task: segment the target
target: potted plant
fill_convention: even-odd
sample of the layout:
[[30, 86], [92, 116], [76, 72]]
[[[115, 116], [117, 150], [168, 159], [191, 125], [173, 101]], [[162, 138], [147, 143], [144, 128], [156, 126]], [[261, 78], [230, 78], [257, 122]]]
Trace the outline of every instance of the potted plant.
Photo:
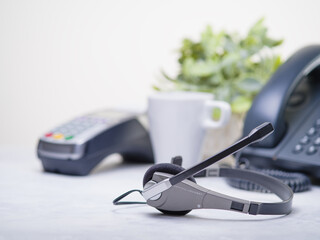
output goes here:
[[[204, 143], [204, 157], [224, 148], [239, 138], [242, 131], [243, 118], [250, 107], [254, 98], [259, 92], [274, 72], [282, 63], [280, 56], [274, 53], [273, 49], [277, 46], [281, 45], [283, 41], [273, 39], [268, 36], [268, 30], [264, 23], [263, 17], [255, 23], [249, 30], [246, 36], [242, 37], [236, 33], [230, 33], [223, 31], [215, 33], [209, 25], [201, 34], [200, 40], [196, 41], [187, 38], [182, 40], [182, 45], [179, 50], [179, 70], [175, 77], [168, 76], [164, 71], [162, 72], [163, 78], [159, 79], [158, 83], [154, 88], [160, 91], [193, 91], [208, 92], [213, 94], [216, 100], [222, 100], [230, 103], [232, 110], [232, 117], [230, 123], [224, 128], [210, 131]], [[219, 112], [214, 112], [212, 117], [219, 117]]]

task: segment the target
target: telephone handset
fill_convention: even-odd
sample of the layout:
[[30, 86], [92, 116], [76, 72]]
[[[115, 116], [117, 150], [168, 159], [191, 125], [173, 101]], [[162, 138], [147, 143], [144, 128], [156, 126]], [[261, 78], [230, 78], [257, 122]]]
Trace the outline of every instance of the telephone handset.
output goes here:
[[275, 131], [273, 135], [263, 141], [243, 150], [238, 157], [248, 159], [253, 166], [267, 168], [280, 168], [285, 170], [298, 171], [304, 172], [317, 178], [320, 178], [320, 45], [313, 45], [301, 49], [294, 54], [278, 69], [255, 99], [246, 117], [244, 126], [243, 135], [247, 135], [250, 130], [255, 126], [267, 121], [273, 124]]

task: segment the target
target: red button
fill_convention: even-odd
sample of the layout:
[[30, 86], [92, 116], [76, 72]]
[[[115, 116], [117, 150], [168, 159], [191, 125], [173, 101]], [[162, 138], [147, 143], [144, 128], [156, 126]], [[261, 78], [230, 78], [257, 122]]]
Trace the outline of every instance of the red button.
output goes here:
[[46, 133], [45, 135], [46, 137], [50, 137], [54, 134], [50, 132], [48, 133]]

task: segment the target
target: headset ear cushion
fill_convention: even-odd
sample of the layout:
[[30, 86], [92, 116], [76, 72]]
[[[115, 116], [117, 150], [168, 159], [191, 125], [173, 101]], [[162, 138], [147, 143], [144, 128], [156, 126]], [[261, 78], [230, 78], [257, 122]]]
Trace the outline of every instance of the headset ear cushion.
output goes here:
[[[158, 163], [160, 164], [156, 164], [150, 167], [146, 172], [143, 179], [143, 186], [152, 179], [154, 173], [157, 172], [161, 172], [170, 174], [175, 175], [185, 170], [183, 167], [174, 164], [168, 163]], [[196, 183], [195, 179], [192, 177], [191, 177], [187, 179], [191, 181], [195, 183]]]
[[[145, 174], [143, 180], [143, 186], [152, 179], [154, 173], [157, 172], [161, 172], [170, 174], [174, 175], [179, 173], [184, 170], [186, 170], [182, 167], [174, 164], [166, 163], [159, 163], [161, 164], [157, 164], [150, 167]], [[157, 208], [160, 211], [165, 214], [169, 215], [173, 215], [180, 216], [185, 215], [191, 211], [192, 210], [182, 211], [170, 211]], [[195, 179], [193, 177], [190, 177], [187, 179], [193, 182], [196, 183]]]

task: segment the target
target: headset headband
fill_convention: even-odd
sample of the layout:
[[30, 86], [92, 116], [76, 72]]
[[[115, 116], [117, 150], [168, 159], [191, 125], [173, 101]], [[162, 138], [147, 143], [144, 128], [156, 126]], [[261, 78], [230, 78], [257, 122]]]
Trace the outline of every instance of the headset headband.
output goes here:
[[[236, 200], [232, 200], [229, 207], [225, 208], [225, 210], [234, 210], [255, 215], [258, 214], [268, 215], [287, 214], [291, 212], [293, 196], [293, 193], [290, 187], [277, 179], [254, 171], [237, 169], [227, 168], [220, 168], [216, 169], [211, 169], [205, 170], [202, 174], [207, 177], [217, 177], [236, 178], [250, 181], [260, 185], [264, 187], [269, 190], [280, 198], [282, 202], [269, 203], [257, 202], [249, 202], [248, 206], [248, 201], [240, 199]], [[233, 198], [228, 196], [227, 196], [227, 201]]]

